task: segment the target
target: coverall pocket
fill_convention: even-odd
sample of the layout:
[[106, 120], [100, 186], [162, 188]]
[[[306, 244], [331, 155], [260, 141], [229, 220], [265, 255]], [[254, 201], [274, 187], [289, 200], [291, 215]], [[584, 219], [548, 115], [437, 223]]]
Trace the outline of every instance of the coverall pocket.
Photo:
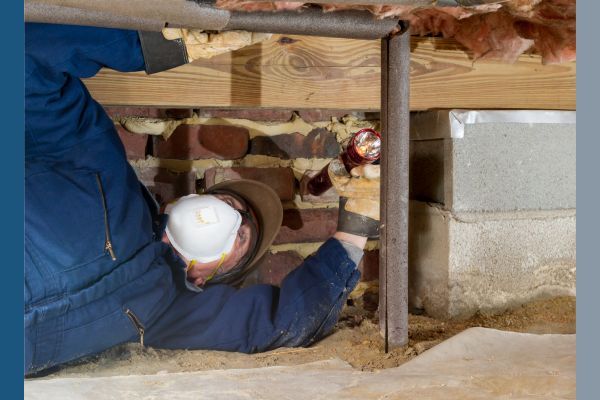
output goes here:
[[82, 357], [98, 353], [111, 347], [131, 340], [137, 336], [138, 334], [120, 307], [109, 314], [96, 318], [81, 325], [67, 329], [62, 334], [63, 338], [62, 342], [63, 344], [57, 357], [53, 362], [58, 364], [73, 360]]
[[111, 232], [106, 216], [108, 212], [102, 191], [100, 177], [95, 171], [54, 167], [27, 176], [25, 190], [26, 209], [25, 216], [25, 232], [35, 249], [35, 253], [43, 260], [37, 260], [38, 263], [43, 264], [54, 274], [79, 268], [105, 256], [109, 262], [111, 255], [107, 248], [107, 238]]

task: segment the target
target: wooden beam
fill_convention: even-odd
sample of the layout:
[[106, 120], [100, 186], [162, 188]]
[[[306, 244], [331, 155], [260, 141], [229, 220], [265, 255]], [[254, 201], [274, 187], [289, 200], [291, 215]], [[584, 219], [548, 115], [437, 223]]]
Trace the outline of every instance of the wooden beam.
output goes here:
[[[310, 108], [378, 110], [380, 105], [380, 54], [379, 41], [274, 35], [269, 41], [206, 60], [199, 60], [191, 64], [150, 76], [141, 73], [121, 73], [106, 69], [85, 82], [93, 96], [103, 105], [137, 105], [141, 106], [201, 108], [207, 107], [282, 108]], [[410, 105], [411, 111], [434, 108], [505, 109], [555, 109], [574, 110], [576, 106], [576, 64], [542, 65], [539, 56], [522, 55], [515, 64], [504, 64], [484, 60], [474, 61], [456, 42], [437, 38], [412, 38]]]

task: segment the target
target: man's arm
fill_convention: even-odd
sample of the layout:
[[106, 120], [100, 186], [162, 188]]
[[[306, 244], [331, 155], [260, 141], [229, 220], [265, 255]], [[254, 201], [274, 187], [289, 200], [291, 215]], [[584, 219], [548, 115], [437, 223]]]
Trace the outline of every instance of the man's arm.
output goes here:
[[[147, 330], [147, 342], [153, 346], [171, 348], [201, 348], [247, 352], [265, 351], [283, 346], [306, 346], [320, 339], [332, 330], [349, 294], [355, 287], [360, 277], [357, 266], [362, 256], [367, 237], [377, 234], [378, 223], [363, 214], [378, 216], [378, 194], [378, 178], [365, 182], [348, 176], [344, 183], [346, 189], [352, 189], [355, 185], [362, 190], [345, 190], [343, 194], [352, 193], [377, 192], [368, 202], [361, 202], [361, 207], [354, 207], [350, 213], [346, 208], [347, 198], [343, 197], [340, 202], [340, 216], [338, 222], [338, 232], [284, 279], [280, 289], [269, 285], [256, 285], [238, 290], [226, 285], [209, 286], [200, 294], [189, 292], [180, 294], [173, 304], [156, 323]], [[366, 182], [369, 190], [363, 190]]]
[[[26, 159], [51, 158], [62, 161], [82, 152], [80, 149], [72, 150], [75, 146], [83, 144], [86, 140], [107, 141], [111, 135], [116, 136], [113, 123], [98, 103], [94, 101], [80, 79], [94, 76], [101, 68], [106, 67], [122, 71], [136, 71], [145, 68], [137, 32], [122, 30], [76, 26], [28, 23], [24, 26], [26, 31], [25, 60], [25, 101]], [[93, 145], [82, 145], [87, 149]]]
[[[182, 292], [155, 324], [146, 329], [146, 343], [154, 347], [171, 348], [210, 349], [245, 352], [260, 352], [284, 346], [289, 347], [306, 346], [321, 338], [331, 331], [348, 296], [358, 282], [360, 274], [346, 247], [355, 245], [332, 238], [323, 244], [315, 255], [308, 258], [284, 279], [280, 288], [268, 285], [256, 285], [237, 290], [227, 285], [208, 286], [203, 293]], [[355, 240], [342, 234], [345, 239]], [[355, 247], [361, 253], [361, 248]]]

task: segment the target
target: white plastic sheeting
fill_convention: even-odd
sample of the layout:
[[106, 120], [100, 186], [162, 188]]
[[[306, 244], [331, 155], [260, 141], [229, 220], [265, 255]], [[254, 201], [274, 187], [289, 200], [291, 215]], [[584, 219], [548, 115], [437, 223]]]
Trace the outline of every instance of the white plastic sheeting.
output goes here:
[[25, 399], [63, 400], [76, 399], [96, 400], [103, 399], [170, 399], [174, 400], [193, 399], [275, 399], [413, 399], [488, 399], [492, 398], [547, 399], [575, 399], [576, 388], [575, 367], [575, 335], [541, 335], [507, 332], [483, 328], [471, 328], [433, 348], [400, 367], [374, 372], [356, 371], [341, 360], [331, 360], [296, 366], [161, 374], [141, 376], [122, 376], [95, 378], [65, 378], [29, 380], [25, 382]]
[[452, 109], [450, 110], [442, 110], [418, 112], [411, 115], [411, 140], [425, 140], [445, 138], [464, 138], [465, 125], [472, 124], [497, 123], [550, 124], [576, 124], [576, 111], [538, 110], [474, 110]]

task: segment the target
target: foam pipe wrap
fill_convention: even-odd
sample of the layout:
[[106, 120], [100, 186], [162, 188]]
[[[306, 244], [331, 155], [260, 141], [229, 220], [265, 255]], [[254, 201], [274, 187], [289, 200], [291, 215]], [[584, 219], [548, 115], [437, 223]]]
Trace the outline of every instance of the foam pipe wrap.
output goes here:
[[39, 22], [84, 25], [139, 30], [159, 31], [166, 26], [174, 25], [207, 30], [223, 30], [227, 25], [230, 18], [230, 11], [217, 9], [208, 4], [185, 0], [104, 0], [100, 1], [88, 0], [25, 0], [25, 22]]
[[[421, 6], [425, 7], [434, 6], [452, 7], [465, 6], [472, 6], [495, 3], [501, 3], [507, 0], [310, 0], [309, 3], [322, 4], [332, 4], [355, 5], [382, 5], [405, 6]], [[270, 0], [274, 2], [286, 2], [289, 0]]]
[[268, 12], [255, 12], [249, 13], [233, 11], [227, 29], [238, 29], [242, 30], [275, 33], [307, 35], [364, 39], [378, 39], [386, 36], [398, 27], [398, 18], [377, 19], [368, 11], [349, 10], [324, 13], [318, 8], [309, 8], [299, 12], [294, 11]]
[[352, 10], [324, 13], [320, 9], [310, 8], [301, 11], [263, 12], [249, 13], [216, 9], [211, 3], [186, 0], [172, 0], [168, 1], [154, 0], [104, 0], [100, 2], [91, 0], [25, 0], [25, 20], [29, 22], [37, 22], [71, 24], [153, 31], [159, 31], [166, 26], [193, 28], [207, 30], [245, 30], [255, 32], [261, 32], [350, 38], [373, 39], [384, 37], [397, 28], [398, 22], [396, 18], [377, 19], [367, 11]]

